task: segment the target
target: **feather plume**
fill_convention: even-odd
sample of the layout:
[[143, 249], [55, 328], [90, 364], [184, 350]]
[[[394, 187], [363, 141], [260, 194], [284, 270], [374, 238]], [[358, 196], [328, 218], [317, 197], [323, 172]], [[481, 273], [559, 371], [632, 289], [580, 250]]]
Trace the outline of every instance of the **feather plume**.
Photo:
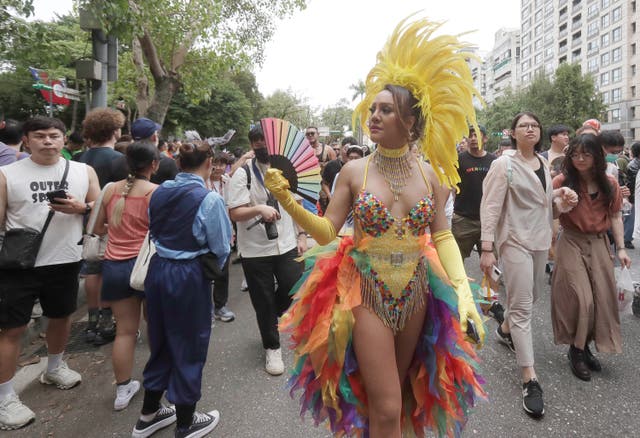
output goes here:
[[442, 24], [423, 19], [410, 20], [416, 15], [414, 14], [399, 22], [383, 48], [377, 55], [377, 63], [369, 73], [366, 80], [366, 95], [354, 111], [353, 124], [358, 120], [367, 132], [366, 122], [369, 115], [368, 111], [375, 97], [387, 85], [397, 85], [406, 88], [418, 101], [418, 105], [425, 120], [425, 130], [418, 142], [424, 155], [430, 162], [441, 183], [454, 188], [459, 181], [456, 145], [468, 133], [470, 124], [479, 132], [473, 101], [474, 97], [482, 102], [480, 94], [474, 86], [467, 59], [475, 56], [462, 50], [471, 46], [458, 40], [458, 36], [441, 35], [433, 36]]

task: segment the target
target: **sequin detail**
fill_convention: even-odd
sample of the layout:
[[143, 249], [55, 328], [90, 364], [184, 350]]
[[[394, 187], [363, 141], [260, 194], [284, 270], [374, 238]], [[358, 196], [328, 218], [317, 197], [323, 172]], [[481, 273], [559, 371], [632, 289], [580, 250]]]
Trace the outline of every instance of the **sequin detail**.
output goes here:
[[354, 208], [354, 218], [359, 222], [361, 227], [364, 232], [373, 237], [377, 237], [383, 234], [395, 225], [395, 232], [399, 239], [409, 230], [413, 236], [418, 236], [424, 233], [435, 216], [435, 211], [431, 194], [426, 196], [419, 201], [410, 211], [408, 215], [402, 218], [395, 218], [383, 203], [372, 193], [365, 190], [361, 190], [355, 203]]

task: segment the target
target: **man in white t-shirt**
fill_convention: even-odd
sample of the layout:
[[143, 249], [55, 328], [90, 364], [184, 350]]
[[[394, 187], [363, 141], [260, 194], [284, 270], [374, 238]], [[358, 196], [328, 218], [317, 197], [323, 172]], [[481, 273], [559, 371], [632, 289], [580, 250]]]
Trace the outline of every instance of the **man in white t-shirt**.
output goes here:
[[[81, 382], [80, 374], [68, 368], [62, 357], [70, 333], [70, 317], [76, 308], [81, 249], [77, 242], [82, 238], [83, 218], [90, 211], [100, 189], [95, 170], [84, 164], [66, 160], [59, 155], [64, 145], [65, 126], [59, 119], [37, 116], [25, 122], [23, 142], [33, 154], [28, 158], [0, 168], [0, 223], [6, 222], [7, 231], [17, 228], [31, 228], [42, 230], [50, 209], [55, 212], [44, 234], [34, 269], [0, 269], [0, 404], [0, 429], [10, 430], [25, 426], [35, 419], [35, 414], [21, 402], [13, 388], [13, 380], [20, 350], [20, 342], [29, 320], [35, 299], [39, 299], [45, 316], [49, 319], [46, 335], [48, 354], [47, 368], [40, 377], [41, 383], [54, 385], [61, 389], [70, 389]], [[49, 203], [47, 192], [64, 190], [67, 198], [55, 198], [56, 203]], [[65, 184], [60, 184], [68, 162], [69, 166]]]
[[293, 221], [285, 210], [278, 210], [277, 203], [264, 185], [264, 175], [269, 166], [269, 156], [261, 129], [257, 127], [250, 131], [249, 138], [255, 157], [247, 161], [246, 165], [236, 170], [227, 186], [226, 200], [231, 219], [237, 223], [237, 248], [242, 255], [242, 264], [250, 295], [251, 301], [255, 311], [266, 357], [265, 369], [270, 375], [281, 375], [284, 371], [284, 365], [282, 360], [277, 320], [288, 308], [291, 303], [289, 292], [302, 274], [302, 264], [294, 259], [307, 249], [306, 235]]

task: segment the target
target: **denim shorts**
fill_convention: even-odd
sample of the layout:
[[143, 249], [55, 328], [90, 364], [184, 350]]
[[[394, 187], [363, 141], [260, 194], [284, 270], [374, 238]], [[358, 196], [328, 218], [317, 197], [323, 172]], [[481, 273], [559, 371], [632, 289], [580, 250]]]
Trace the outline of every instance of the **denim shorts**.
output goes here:
[[130, 287], [130, 278], [136, 258], [125, 260], [102, 260], [102, 282], [101, 299], [105, 301], [116, 301], [135, 296], [140, 298], [144, 298], [144, 292], [136, 290]]

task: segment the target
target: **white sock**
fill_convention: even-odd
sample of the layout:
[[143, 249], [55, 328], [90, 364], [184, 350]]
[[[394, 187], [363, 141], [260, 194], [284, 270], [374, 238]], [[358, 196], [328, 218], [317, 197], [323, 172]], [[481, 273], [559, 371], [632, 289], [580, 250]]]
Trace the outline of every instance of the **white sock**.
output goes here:
[[0, 401], [4, 400], [16, 392], [14, 392], [13, 383], [13, 378], [4, 383], [0, 383]]
[[48, 356], [47, 372], [50, 372], [57, 368], [61, 365], [62, 361], [63, 353], [65, 352], [60, 352], [62, 353], [56, 354], [49, 353]]
[[151, 414], [141, 414], [140, 417], [141, 420], [147, 422], [151, 421], [156, 416], [157, 412], [157, 411]]

